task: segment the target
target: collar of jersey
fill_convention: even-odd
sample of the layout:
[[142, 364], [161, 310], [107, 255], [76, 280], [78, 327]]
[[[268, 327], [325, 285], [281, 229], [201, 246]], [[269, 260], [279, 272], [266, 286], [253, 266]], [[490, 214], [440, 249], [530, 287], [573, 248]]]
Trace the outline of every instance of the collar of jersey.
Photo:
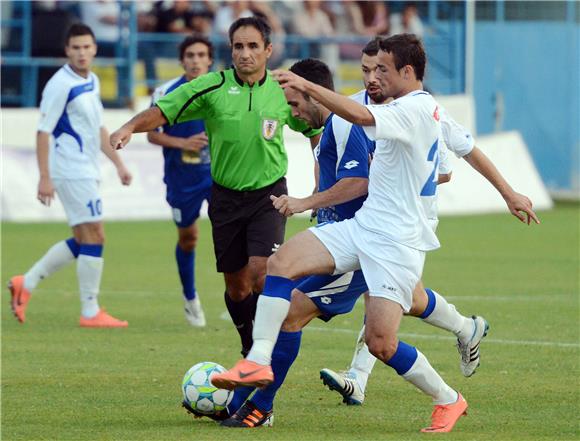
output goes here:
[[65, 70], [70, 74], [76, 78], [85, 81], [90, 81], [91, 79], [91, 73], [93, 73], [89, 71], [89, 74], [87, 78], [84, 77], [78, 74], [72, 69], [68, 63], [67, 62], [64, 66]]
[[[235, 81], [242, 87], [246, 84], [237, 74], [235, 67], [232, 67], [232, 70]], [[259, 80], [258, 85], [258, 86], [262, 86], [266, 81], [268, 75], [268, 71], [266, 69], [264, 76]], [[249, 85], [248, 83], [248, 87], [250, 87]]]
[[418, 89], [420, 90], [417, 90], [410, 92], [406, 95], [404, 96], [414, 96], [423, 94], [428, 95], [430, 94], [424, 90]]

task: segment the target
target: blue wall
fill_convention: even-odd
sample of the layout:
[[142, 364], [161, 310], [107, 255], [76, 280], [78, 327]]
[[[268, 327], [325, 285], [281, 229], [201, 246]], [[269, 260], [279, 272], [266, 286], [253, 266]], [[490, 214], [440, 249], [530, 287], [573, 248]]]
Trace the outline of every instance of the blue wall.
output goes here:
[[[551, 189], [579, 190], [580, 113], [579, 24], [572, 21], [564, 22], [544, 22], [498, 21], [494, 22], [476, 22], [474, 97], [476, 102], [477, 128], [480, 134], [492, 133], [497, 130], [517, 130], [522, 133], [545, 184]], [[503, 117], [496, 121], [496, 111], [502, 107], [503, 100]]]

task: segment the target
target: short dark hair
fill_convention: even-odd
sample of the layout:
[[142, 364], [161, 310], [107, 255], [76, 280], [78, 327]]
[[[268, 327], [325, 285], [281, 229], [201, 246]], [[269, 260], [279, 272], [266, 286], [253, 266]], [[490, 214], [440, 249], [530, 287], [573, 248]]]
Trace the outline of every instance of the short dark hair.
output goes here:
[[186, 49], [190, 46], [197, 43], [201, 43], [207, 46], [208, 50], [209, 58], [213, 60], [213, 46], [211, 42], [207, 38], [202, 35], [196, 34], [188, 36], [180, 43], [179, 48], [179, 60], [182, 61], [184, 57]]
[[379, 44], [382, 51], [393, 54], [395, 66], [398, 70], [407, 65], [411, 65], [414, 69], [417, 80], [422, 81], [424, 76], [426, 64], [426, 56], [423, 44], [419, 38], [414, 34], [398, 34], [381, 40]]
[[362, 53], [367, 55], [370, 56], [375, 56], [378, 54], [379, 48], [379, 44], [382, 39], [382, 37], [377, 36], [367, 43], [365, 47], [362, 49]]
[[303, 78], [311, 82], [319, 85], [330, 90], [334, 91], [333, 76], [328, 66], [323, 62], [317, 59], [307, 58], [297, 62], [290, 67], [290, 71]]
[[69, 40], [73, 37], [86, 35], [90, 35], [95, 43], [96, 41], [95, 35], [90, 27], [82, 23], [76, 23], [71, 25], [67, 32], [65, 36], [65, 45], [69, 45]]
[[249, 26], [254, 27], [261, 35], [264, 41], [265, 46], [268, 46], [271, 42], [270, 36], [271, 34], [271, 28], [269, 24], [263, 19], [259, 17], [254, 16], [250, 17], [246, 17], [240, 18], [231, 24], [228, 32], [229, 36], [230, 44], [233, 44], [233, 35], [239, 28]]

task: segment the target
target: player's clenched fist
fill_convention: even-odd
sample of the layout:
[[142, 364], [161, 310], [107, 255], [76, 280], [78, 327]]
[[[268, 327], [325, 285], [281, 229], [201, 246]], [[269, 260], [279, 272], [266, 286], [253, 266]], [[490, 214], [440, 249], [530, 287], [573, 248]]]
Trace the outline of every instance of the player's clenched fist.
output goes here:
[[110, 136], [110, 143], [111, 147], [115, 150], [122, 149], [130, 140], [133, 133], [132, 128], [126, 126], [122, 126], [121, 128], [114, 132]]

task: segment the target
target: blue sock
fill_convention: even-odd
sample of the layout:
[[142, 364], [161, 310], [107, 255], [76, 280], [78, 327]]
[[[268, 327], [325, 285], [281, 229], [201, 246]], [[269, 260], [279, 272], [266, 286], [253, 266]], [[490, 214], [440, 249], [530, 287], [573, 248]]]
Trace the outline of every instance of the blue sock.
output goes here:
[[430, 315], [433, 311], [435, 309], [436, 303], [436, 298], [432, 290], [428, 288], [425, 288], [425, 291], [428, 297], [428, 303], [425, 310], [419, 317], [419, 318], [424, 319], [430, 316]]
[[234, 394], [232, 400], [228, 406], [227, 406], [229, 414], [232, 415], [241, 407], [250, 395], [255, 389], [254, 387], [246, 386], [235, 389]]
[[394, 369], [400, 375], [404, 375], [413, 365], [418, 357], [416, 348], [403, 342], [404, 341], [399, 341], [397, 349], [395, 353], [389, 360], [386, 364]]
[[65, 241], [71, 252], [76, 259], [79, 256], [80, 246], [79, 244], [75, 239], [73, 236]]
[[273, 351], [271, 364], [274, 375], [274, 382], [264, 389], [257, 391], [251, 399], [251, 400], [260, 410], [269, 411], [273, 408], [273, 401], [278, 390], [282, 385], [291, 366], [295, 360], [299, 352], [301, 340], [302, 331], [296, 332], [288, 332], [280, 331], [276, 344]]
[[102, 257], [103, 249], [103, 245], [99, 244], [80, 244], [79, 247], [79, 255], [85, 255], [95, 257]]
[[263, 291], [261, 295], [268, 297], [275, 297], [282, 298], [290, 302], [292, 290], [297, 286], [298, 282], [284, 277], [278, 276], [266, 275]]
[[182, 285], [184, 297], [188, 300], [192, 300], [196, 297], [195, 284], [195, 251], [189, 252], [183, 251], [178, 244], [175, 249], [175, 253], [180, 279]]

